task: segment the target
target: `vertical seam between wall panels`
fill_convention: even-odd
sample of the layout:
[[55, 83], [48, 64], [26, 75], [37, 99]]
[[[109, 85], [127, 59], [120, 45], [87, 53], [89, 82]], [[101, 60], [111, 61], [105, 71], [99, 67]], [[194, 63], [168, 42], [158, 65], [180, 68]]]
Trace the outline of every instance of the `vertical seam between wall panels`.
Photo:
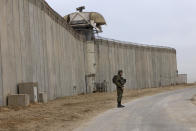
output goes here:
[[[17, 87], [17, 68], [16, 55], [16, 49], [15, 51], [16, 48], [13, 40], [14, 49], [14, 53], [15, 65], [15, 76], [16, 80], [15, 78], [16, 84]], [[12, 0], [12, 14], [14, 15], [13, 12], [14, 12], [13, 5], [14, 4]], [[18, 92], [15, 92], [15, 93], [19, 92], [17, 90], [16, 88], [16, 91]], [[14, 19], [14, 16], [13, 17], [12, 15], [12, 19]], [[15, 33], [14, 36], [15, 38]], [[14, 26], [14, 28], [15, 28], [15, 27]]]
[[[20, 4], [18, 4], [19, 12], [19, 25], [20, 39], [20, 47], [21, 57], [20, 55], [21, 59], [21, 68], [22, 66], [21, 75], [22, 81], [20, 82], [23, 82], [23, 60], [22, 51], [22, 47], [21, 42], [22, 44], [21, 40], [22, 42], [21, 35], [21, 28], [20, 23], [21, 25], [21, 18], [20, 20], [21, 15], [20, 12], [21, 14], [20, 9]], [[22, 3], [23, 7], [24, 9], [24, 3], [22, 0], [23, 4]]]
[[86, 43], [84, 41], [83, 45], [83, 49], [84, 59], [84, 63], [85, 67], [84, 65], [84, 70], [85, 72], [84, 73], [85, 77], [84, 75], [85, 79], [85, 89], [84, 89], [87, 94], [88, 90], [87, 87], [88, 89], [87, 84], [87, 79], [86, 75], [87, 71], [86, 73], [87, 69], [86, 56], [85, 51], [86, 53], [85, 48], [86, 50], [85, 46], [86, 48]]
[[[0, 78], [1, 84], [0, 86], [2, 86], [1, 91], [2, 94], [0, 94], [2, 98], [2, 104], [4, 104], [3, 99], [4, 98], [3, 91], [4, 93], [3, 86], [3, 73], [2, 75], [3, 71], [2, 60], [2, 53], [1, 48], [2, 50], [1, 45], [1, 33], [0, 35], [0, 56], [1, 60], [0, 61], [1, 67], [0, 71], [1, 69], [1, 72], [0, 76], [1, 74]], [[0, 104], [0, 106], [1, 106], [1, 105]]]
[[[112, 91], [112, 88], [110, 83], [111, 79], [111, 70], [110, 65], [111, 67], [110, 55], [110, 51], [109, 53], [110, 49], [110, 45], [108, 44], [110, 44], [108, 40], [107, 42], [108, 46], [108, 55], [109, 69], [109, 81], [110, 91]], [[106, 82], [107, 82], [107, 81], [106, 80]]]

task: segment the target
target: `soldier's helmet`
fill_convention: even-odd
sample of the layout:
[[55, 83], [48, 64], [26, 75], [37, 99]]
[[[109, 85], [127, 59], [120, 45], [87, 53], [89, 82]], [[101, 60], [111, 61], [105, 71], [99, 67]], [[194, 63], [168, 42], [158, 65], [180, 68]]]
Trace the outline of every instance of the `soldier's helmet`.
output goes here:
[[119, 70], [118, 73], [119, 76], [121, 72], [122, 74], [123, 72], [123, 70]]

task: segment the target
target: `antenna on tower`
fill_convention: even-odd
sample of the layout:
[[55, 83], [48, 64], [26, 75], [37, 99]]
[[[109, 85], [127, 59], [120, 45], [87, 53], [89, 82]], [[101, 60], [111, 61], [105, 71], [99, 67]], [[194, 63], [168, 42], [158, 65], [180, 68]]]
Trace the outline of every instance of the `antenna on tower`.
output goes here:
[[83, 12], [83, 11], [85, 8], [85, 6], [82, 6], [75, 9], [78, 11], [81, 12]]

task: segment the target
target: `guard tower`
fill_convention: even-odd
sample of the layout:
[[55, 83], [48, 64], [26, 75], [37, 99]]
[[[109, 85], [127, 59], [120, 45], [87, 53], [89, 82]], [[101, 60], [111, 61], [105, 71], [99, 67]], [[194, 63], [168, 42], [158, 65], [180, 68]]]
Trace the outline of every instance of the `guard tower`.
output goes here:
[[85, 78], [87, 87], [86, 88], [86, 92], [89, 93], [95, 91], [95, 82], [96, 70], [95, 51], [95, 45], [94, 40], [96, 32], [97, 33], [101, 33], [102, 31], [102, 27], [100, 26], [106, 25], [106, 22], [103, 16], [100, 14], [96, 12], [83, 12], [83, 11], [85, 8], [85, 6], [81, 6], [81, 7], [76, 8], [76, 12], [66, 15], [64, 18], [71, 27], [76, 31], [81, 34], [85, 35], [87, 42], [87, 56], [86, 56], [88, 68], [87, 66], [87, 72]]

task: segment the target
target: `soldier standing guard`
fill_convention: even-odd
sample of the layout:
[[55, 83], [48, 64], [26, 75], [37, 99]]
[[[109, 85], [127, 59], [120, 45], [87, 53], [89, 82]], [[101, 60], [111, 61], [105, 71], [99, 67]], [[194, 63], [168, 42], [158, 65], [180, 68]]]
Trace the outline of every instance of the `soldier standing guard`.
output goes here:
[[117, 89], [117, 104], [118, 102], [117, 107], [119, 108], [121, 108], [126, 107], [121, 104], [124, 88], [124, 84], [126, 83], [126, 79], [125, 79], [121, 76], [123, 76], [123, 72], [124, 71], [120, 70], [118, 71], [118, 75], [115, 75], [112, 80], [114, 81], [112, 82], [116, 85]]

